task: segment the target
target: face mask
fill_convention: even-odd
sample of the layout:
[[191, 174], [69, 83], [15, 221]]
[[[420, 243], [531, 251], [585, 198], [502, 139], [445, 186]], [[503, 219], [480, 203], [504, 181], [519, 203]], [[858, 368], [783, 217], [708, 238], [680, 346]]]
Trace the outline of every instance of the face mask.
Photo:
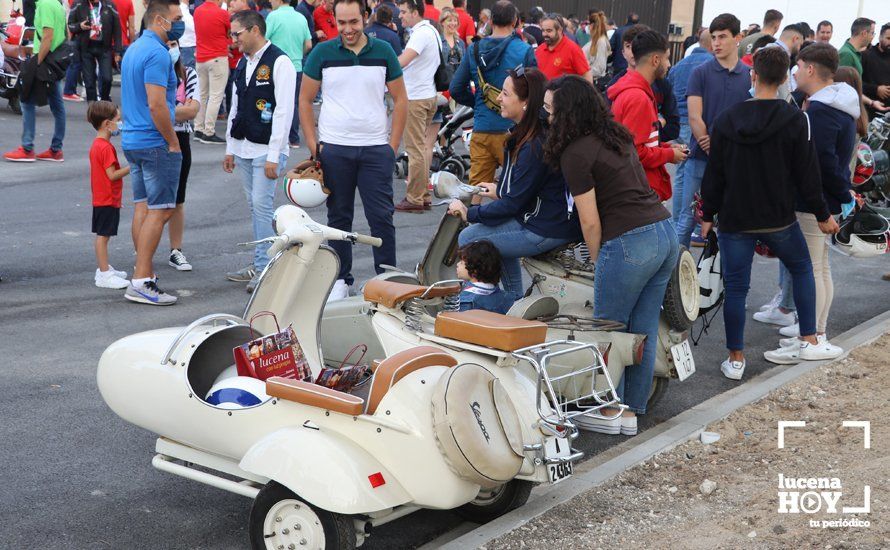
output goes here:
[[171, 29], [167, 31], [167, 40], [177, 41], [183, 36], [185, 29], [185, 22], [180, 20], [171, 22]]
[[122, 128], [121, 129], [122, 124], [121, 123], [117, 123], [116, 128], [109, 133], [113, 137], [119, 136], [121, 134]]
[[173, 64], [175, 65], [178, 61], [180, 58], [180, 51], [179, 47], [171, 47], [169, 50], [169, 54]]
[[755, 86], [754, 88], [753, 84], [749, 90], [749, 93], [752, 98], [755, 96]]

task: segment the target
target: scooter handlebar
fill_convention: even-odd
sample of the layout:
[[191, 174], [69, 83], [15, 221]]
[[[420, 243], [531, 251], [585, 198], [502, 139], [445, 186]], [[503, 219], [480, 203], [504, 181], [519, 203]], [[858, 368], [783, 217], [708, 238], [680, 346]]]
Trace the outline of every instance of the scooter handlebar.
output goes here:
[[359, 234], [355, 234], [355, 242], [368, 245], [375, 247], [381, 247], [383, 242], [381, 238]]

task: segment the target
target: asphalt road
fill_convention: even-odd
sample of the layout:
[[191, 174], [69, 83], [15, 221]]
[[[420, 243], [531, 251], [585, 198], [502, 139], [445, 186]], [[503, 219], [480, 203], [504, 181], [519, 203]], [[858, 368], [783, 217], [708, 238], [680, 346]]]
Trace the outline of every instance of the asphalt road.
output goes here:
[[[43, 163], [27, 164], [0, 163], [0, 320], [3, 326], [0, 348], [4, 362], [0, 396], [0, 548], [246, 548], [250, 500], [156, 471], [151, 465], [155, 435], [122, 421], [106, 407], [96, 388], [95, 368], [102, 350], [115, 340], [135, 332], [167, 326], [181, 326], [211, 311], [241, 314], [248, 298], [242, 285], [225, 281], [223, 272], [249, 264], [252, 252], [235, 244], [251, 239], [249, 216], [238, 179], [221, 171], [223, 146], [193, 144], [194, 161], [188, 192], [185, 250], [195, 270], [187, 274], [170, 269], [162, 252], [155, 259], [161, 285], [181, 295], [180, 303], [170, 308], [153, 308], [124, 301], [121, 291], [98, 289], [93, 285], [94, 259], [92, 245], [88, 149], [95, 133], [85, 120], [85, 104], [66, 104], [69, 110], [64, 164]], [[836, 292], [829, 333], [838, 334], [888, 309], [890, 284], [878, 279], [890, 266], [884, 258], [858, 262], [833, 254]], [[722, 377], [718, 367], [724, 356], [721, 318], [717, 319], [694, 352], [698, 372], [685, 383], [672, 382], [663, 401], [640, 421], [643, 430], [737, 384]], [[410, 548], [429, 541], [461, 522], [450, 512], [422, 512], [377, 529], [365, 545], [369, 548]], [[443, 209], [420, 215], [396, 214], [399, 266], [410, 270], [418, 261]], [[753, 322], [748, 325], [748, 378], [770, 368], [760, 357], [779, 338], [773, 328]], [[127, 183], [119, 237], [111, 241], [110, 257], [116, 267], [130, 271], [133, 257], [129, 234], [132, 205]], [[757, 258], [749, 303], [753, 312], [776, 291], [776, 262]], [[0, 148], [5, 151], [18, 146], [20, 118], [0, 108]], [[590, 456], [625, 438], [585, 434], [578, 442]], [[48, 109], [38, 110], [37, 150], [47, 148], [53, 123]], [[361, 281], [372, 275], [369, 249], [355, 247], [355, 277]], [[355, 230], [367, 232], [367, 225], [358, 207]], [[403, 183], [395, 182], [397, 201], [404, 193]], [[323, 208], [309, 213], [324, 222]], [[307, 154], [302, 149], [291, 159], [302, 159]], [[159, 249], [167, 251], [166, 238]]]

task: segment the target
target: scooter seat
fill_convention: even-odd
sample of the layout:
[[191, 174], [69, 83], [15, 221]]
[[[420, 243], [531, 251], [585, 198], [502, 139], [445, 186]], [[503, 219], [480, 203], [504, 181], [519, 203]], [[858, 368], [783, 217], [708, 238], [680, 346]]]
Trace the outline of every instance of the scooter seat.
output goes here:
[[393, 308], [410, 299], [419, 297], [427, 293], [426, 298], [439, 298], [459, 293], [460, 285], [456, 284], [430, 288], [426, 286], [401, 283], [391, 281], [371, 279], [364, 287], [363, 294], [365, 301], [379, 304], [389, 308]]
[[266, 380], [266, 392], [269, 396], [331, 411], [354, 416], [362, 414], [364, 406], [364, 400], [358, 397], [312, 383], [280, 377], [272, 377]]
[[508, 352], [543, 343], [546, 339], [547, 325], [538, 321], [521, 319], [483, 310], [470, 310], [459, 312], [447, 312], [439, 313], [435, 322], [435, 335]]
[[452, 367], [456, 365], [457, 361], [454, 357], [438, 348], [430, 346], [419, 346], [395, 354], [383, 360], [376, 368], [368, 398], [366, 414], [374, 414], [380, 402], [392, 386], [409, 374], [419, 369], [431, 366], [439, 366]]

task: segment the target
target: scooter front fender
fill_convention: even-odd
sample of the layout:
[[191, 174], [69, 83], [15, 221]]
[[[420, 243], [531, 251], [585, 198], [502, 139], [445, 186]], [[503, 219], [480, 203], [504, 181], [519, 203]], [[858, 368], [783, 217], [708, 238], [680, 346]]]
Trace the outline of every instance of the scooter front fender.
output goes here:
[[[404, 504], [410, 501], [410, 497], [391, 472], [385, 469], [381, 463], [359, 446], [337, 434], [312, 427], [301, 426], [280, 429], [267, 435], [255, 443], [242, 458], [240, 466], [243, 470], [274, 480], [288, 488], [311, 504], [327, 511], [349, 515], [375, 512]], [[379, 482], [382, 475], [383, 484], [373, 488], [370, 476], [375, 476], [375, 482]]]

